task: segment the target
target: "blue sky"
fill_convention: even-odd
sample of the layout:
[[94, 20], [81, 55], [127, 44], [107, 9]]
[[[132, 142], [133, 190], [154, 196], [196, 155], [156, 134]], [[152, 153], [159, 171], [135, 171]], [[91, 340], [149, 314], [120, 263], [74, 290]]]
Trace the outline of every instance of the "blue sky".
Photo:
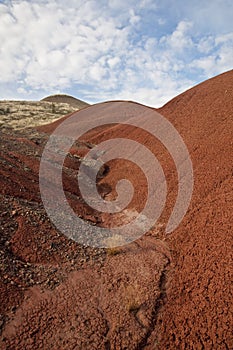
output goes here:
[[13, 1], [6, 0], [0, 2], [0, 99], [16, 99], [37, 100], [51, 94], [60, 93], [67, 93], [92, 103], [116, 99], [134, 100], [158, 108], [175, 96], [202, 81], [233, 68], [233, 0], [198, 1], [168, 0], [159, 1], [145, 0], [112, 0], [108, 1], [50, 0]]

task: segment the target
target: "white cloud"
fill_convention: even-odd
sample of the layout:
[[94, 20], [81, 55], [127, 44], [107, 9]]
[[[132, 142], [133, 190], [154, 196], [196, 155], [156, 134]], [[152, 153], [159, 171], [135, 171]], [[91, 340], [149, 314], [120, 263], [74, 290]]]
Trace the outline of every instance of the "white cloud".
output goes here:
[[131, 25], [134, 25], [140, 22], [141, 17], [135, 14], [135, 12], [132, 8], [129, 12], [130, 15], [129, 22]]
[[165, 9], [166, 15], [169, 18], [170, 22], [177, 23], [183, 20], [189, 21], [193, 23], [193, 29], [196, 34], [201, 36], [225, 34], [232, 31], [232, 22], [233, 4], [232, 0], [216, 0], [206, 1], [200, 0], [190, 1], [178, 0], [174, 1], [168, 0], [163, 0], [160, 6], [161, 9]]
[[139, 3], [138, 7], [141, 8], [149, 8], [150, 10], [153, 9], [153, 10], [157, 9], [157, 5], [155, 0], [141, 0]]
[[[216, 45], [225, 43], [229, 44], [227, 43], [229, 42], [233, 43], [233, 32], [229, 33], [223, 35], [217, 36], [215, 41]], [[231, 48], [233, 46], [232, 44]]]
[[117, 66], [120, 62], [120, 58], [118, 57], [110, 57], [107, 61], [108, 64], [111, 69]]
[[193, 46], [193, 42], [192, 39], [189, 34], [190, 30], [192, 27], [192, 22], [182, 21], [180, 22], [179, 22], [175, 30], [172, 34], [161, 38], [161, 43], [166, 43], [172, 49], [176, 51], [181, 51], [185, 49], [188, 49]]
[[215, 45], [215, 41], [213, 36], [209, 36], [201, 38], [197, 44], [197, 47], [200, 53], [204, 54], [208, 54], [213, 48]]
[[[204, 47], [208, 48], [203, 52], [208, 54], [201, 57], [193, 60], [190, 64], [191, 67], [197, 68], [201, 69], [205, 78], [207, 78], [218, 74], [221, 72], [227, 71], [233, 68], [233, 32], [227, 34], [215, 37], [207, 38], [204, 43]], [[203, 40], [201, 42], [201, 46], [203, 49]], [[200, 44], [199, 47], [200, 50]], [[208, 53], [211, 52], [211, 54]]]
[[[33, 98], [64, 90], [74, 91], [75, 96], [92, 101], [98, 101], [117, 98], [134, 100], [156, 106], [160, 105], [205, 77], [217, 74], [232, 67], [233, 47], [233, 32], [222, 32], [218, 35], [206, 33], [202, 35], [196, 32], [197, 21], [194, 8], [194, 18], [184, 17], [168, 28], [170, 18], [163, 19], [158, 11], [164, 6], [151, 0], [129, 0], [93, 1], [69, 0], [69, 7], [65, 0], [9, 1], [0, 4], [0, 95], [6, 98], [15, 94], [15, 98], [28, 98], [28, 92]], [[159, 19], [166, 33], [160, 31]]]

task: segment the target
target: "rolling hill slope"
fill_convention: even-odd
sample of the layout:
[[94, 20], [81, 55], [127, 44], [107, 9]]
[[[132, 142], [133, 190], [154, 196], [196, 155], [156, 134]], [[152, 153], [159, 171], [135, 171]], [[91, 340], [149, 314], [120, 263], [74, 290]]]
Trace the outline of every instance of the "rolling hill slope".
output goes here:
[[[1, 332], [0, 347], [4, 349], [104, 349], [152, 350], [157, 349], [233, 349], [232, 327], [233, 323], [232, 306], [232, 293], [233, 191], [232, 187], [233, 171], [232, 165], [233, 131], [233, 71], [229, 71], [194, 87], [173, 99], [158, 111], [176, 127], [188, 148], [194, 169], [194, 188], [189, 210], [177, 229], [169, 235], [165, 233], [165, 227], [177, 195], [177, 177], [174, 163], [165, 147], [143, 130], [125, 125], [115, 125], [100, 127], [86, 134], [72, 146], [64, 162], [63, 184], [66, 197], [73, 209], [79, 216], [95, 225], [108, 226], [121, 223], [128, 219], [126, 214], [122, 216], [101, 214], [83, 203], [77, 184], [77, 173], [82, 157], [96, 144], [104, 140], [115, 137], [129, 138], [142, 143], [154, 153], [163, 167], [168, 184], [168, 193], [166, 206], [155, 227], [136, 242], [114, 250], [85, 247], [63, 236], [50, 221], [41, 202], [38, 174], [41, 154], [50, 134], [67, 116], [45, 126], [15, 131], [6, 129], [1, 135], [2, 144], [0, 173], [2, 225], [1, 240], [0, 324]], [[105, 199], [115, 199], [115, 183], [123, 177], [133, 181], [136, 191], [126, 213], [132, 213], [142, 210], [147, 194], [147, 185], [143, 176], [133, 164], [122, 160], [109, 161], [109, 170], [98, 182], [98, 190]]]

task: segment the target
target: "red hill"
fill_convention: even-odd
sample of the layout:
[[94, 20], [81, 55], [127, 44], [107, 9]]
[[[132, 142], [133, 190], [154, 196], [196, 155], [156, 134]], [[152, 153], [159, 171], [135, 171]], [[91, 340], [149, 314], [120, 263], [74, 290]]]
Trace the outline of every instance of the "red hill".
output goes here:
[[[0, 347], [4, 349], [119, 349], [233, 349], [232, 327], [233, 323], [232, 314], [232, 225], [233, 196], [232, 187], [233, 84], [233, 70], [198, 85], [175, 98], [159, 110], [177, 129], [188, 148], [193, 163], [195, 184], [191, 203], [188, 212], [177, 229], [168, 236], [164, 231], [177, 194], [177, 181], [174, 163], [165, 148], [145, 132], [136, 128], [117, 125], [99, 128], [87, 134], [73, 146], [64, 163], [63, 183], [66, 196], [73, 208], [80, 216], [96, 225], [108, 225], [128, 218], [124, 217], [101, 215], [82, 202], [76, 180], [81, 157], [95, 144], [112, 137], [128, 137], [146, 145], [157, 157], [163, 167], [168, 183], [169, 193], [165, 209], [156, 227], [136, 242], [125, 247], [105, 250], [84, 247], [68, 239], [59, 233], [49, 220], [41, 202], [38, 181], [40, 156], [51, 132], [62, 122], [63, 118], [50, 125], [16, 132], [2, 133], [1, 171], [1, 205], [2, 217], [0, 306], [2, 335]], [[133, 165], [119, 160], [109, 162], [110, 169], [98, 183], [99, 192], [109, 199], [114, 198], [116, 181], [123, 177], [131, 180], [137, 189], [128, 211], [140, 211], [144, 203], [147, 191], [145, 180]]]

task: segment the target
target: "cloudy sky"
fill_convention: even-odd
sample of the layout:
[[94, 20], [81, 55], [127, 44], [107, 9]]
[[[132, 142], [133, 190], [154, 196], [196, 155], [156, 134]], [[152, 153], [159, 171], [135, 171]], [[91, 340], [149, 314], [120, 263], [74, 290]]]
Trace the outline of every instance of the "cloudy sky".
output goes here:
[[227, 0], [161, 0], [100, 0], [96, 1], [82, 0], [0, 0], [0, 99], [40, 99], [50, 94], [59, 93], [67, 93], [91, 103], [115, 99], [124, 99], [137, 101], [155, 107], [161, 106], [171, 98], [206, 79], [233, 68], [233, 0]]

